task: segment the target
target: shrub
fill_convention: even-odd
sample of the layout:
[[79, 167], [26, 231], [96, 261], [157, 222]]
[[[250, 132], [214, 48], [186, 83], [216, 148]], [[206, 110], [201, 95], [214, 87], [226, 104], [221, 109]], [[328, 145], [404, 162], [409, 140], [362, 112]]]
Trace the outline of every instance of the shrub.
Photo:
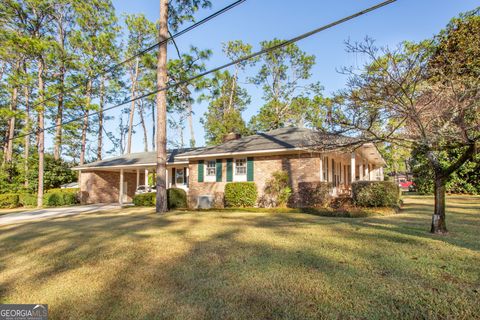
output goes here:
[[[70, 205], [78, 204], [79, 200], [77, 194], [78, 188], [77, 190], [73, 189], [74, 190], [68, 189], [53, 189], [44, 194], [44, 205], [48, 207], [52, 207]], [[68, 190], [70, 191], [63, 191]]]
[[284, 171], [277, 171], [272, 174], [272, 178], [267, 181], [264, 191], [264, 194], [260, 200], [260, 206], [265, 207], [285, 207], [289, 201], [292, 191], [289, 185], [289, 179], [288, 172]]
[[0, 208], [14, 208], [19, 207], [20, 203], [19, 202], [19, 195], [17, 194], [0, 194]]
[[303, 207], [326, 207], [330, 203], [331, 199], [330, 192], [332, 188], [332, 184], [328, 182], [299, 182], [298, 185], [298, 191], [296, 199], [296, 206]]
[[19, 199], [20, 205], [22, 205], [24, 207], [33, 207], [37, 206], [37, 194], [21, 193], [23, 194], [19, 194]]
[[252, 207], [256, 205], [258, 195], [257, 190], [256, 184], [253, 182], [233, 182], [225, 184], [225, 205], [228, 207]]
[[390, 207], [398, 205], [400, 198], [400, 192], [399, 188], [395, 183], [386, 181], [357, 181], [352, 183], [352, 197], [355, 205], [367, 207]]
[[155, 206], [156, 200], [156, 194], [155, 192], [152, 192], [148, 193], [138, 194], [133, 197], [133, 202], [135, 206]]
[[187, 196], [186, 191], [180, 188], [169, 188], [171, 189], [167, 189], [167, 201], [168, 207], [169, 209], [186, 208], [187, 206]]

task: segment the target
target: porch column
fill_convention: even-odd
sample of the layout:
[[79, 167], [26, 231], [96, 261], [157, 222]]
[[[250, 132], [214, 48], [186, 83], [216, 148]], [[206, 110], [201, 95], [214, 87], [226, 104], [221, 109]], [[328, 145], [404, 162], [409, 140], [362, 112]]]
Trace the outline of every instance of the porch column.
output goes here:
[[365, 168], [366, 172], [365, 171], [366, 180], [370, 181], [371, 180], [369, 166], [368, 160], [367, 160]]
[[124, 180], [124, 170], [122, 169], [120, 169], [120, 179], [119, 184], [120, 182], [119, 189], [119, 204], [122, 205], [123, 205], [123, 196], [124, 192], [123, 188]]
[[359, 165], [359, 180], [363, 180], [364, 174], [363, 159], [362, 161]]
[[384, 181], [384, 173], [383, 166], [379, 168], [380, 172], [380, 177], [381, 181]]
[[323, 176], [323, 156], [320, 156], [320, 182], [323, 182], [324, 181]]
[[355, 181], [355, 177], [356, 173], [355, 174], [356, 169], [355, 152], [352, 152], [351, 155], [351, 165], [350, 163], [351, 169], [351, 182], [353, 182]]
[[148, 186], [148, 171], [149, 173], [148, 169], [145, 169], [145, 170], [144, 185], [147, 186]]
[[166, 168], [166, 178], [165, 176], [166, 182], [166, 188], [169, 189], [170, 187], [169, 172], [168, 168], [167, 170]]
[[140, 171], [138, 168], [136, 171], [136, 188], [138, 188], [140, 180]]

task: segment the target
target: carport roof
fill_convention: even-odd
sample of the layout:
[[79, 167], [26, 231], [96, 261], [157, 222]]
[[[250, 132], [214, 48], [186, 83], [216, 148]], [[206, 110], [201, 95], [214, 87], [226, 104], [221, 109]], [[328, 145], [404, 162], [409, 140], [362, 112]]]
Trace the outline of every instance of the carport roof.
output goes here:
[[[155, 166], [156, 162], [156, 151], [150, 152], [144, 152], [127, 154], [119, 156], [93, 162], [72, 168], [75, 170], [89, 169], [89, 168], [93, 169], [117, 167], [123, 167], [127, 166], [130, 167]], [[175, 158], [178, 154], [189, 151], [192, 151], [199, 148], [186, 148], [182, 149], [177, 149], [169, 150], [167, 156], [167, 164], [186, 163], [186, 160], [179, 160]]]

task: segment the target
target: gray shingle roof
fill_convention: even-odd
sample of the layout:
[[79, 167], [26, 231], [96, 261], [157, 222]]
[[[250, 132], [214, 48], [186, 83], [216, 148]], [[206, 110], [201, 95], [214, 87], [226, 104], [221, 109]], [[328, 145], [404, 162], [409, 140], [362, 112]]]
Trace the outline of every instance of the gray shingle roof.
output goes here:
[[[215, 146], [199, 148], [190, 148], [170, 150], [168, 154], [168, 163], [173, 163], [186, 160], [190, 157], [195, 157], [221, 154], [252, 153], [274, 150], [296, 150], [306, 148], [310, 148], [330, 150], [342, 145], [353, 143], [360, 140], [354, 138], [331, 134], [322, 133], [305, 128], [288, 127], [274, 130], [264, 133], [259, 133], [234, 140]], [[77, 167], [75, 169], [90, 168], [136, 165], [140, 166], [150, 164], [156, 163], [156, 152], [142, 152], [129, 154], [94, 162]]]
[[322, 133], [305, 128], [289, 127], [274, 130], [264, 133], [259, 133], [234, 140], [216, 146], [208, 147], [179, 154], [179, 157], [184, 158], [195, 156], [232, 153], [243, 153], [283, 149], [284, 150], [293, 150], [301, 148], [311, 148], [328, 149], [343, 144], [357, 141], [357, 139], [338, 135], [328, 134]]
[[[91, 168], [119, 166], [125, 166], [130, 165], [132, 166], [137, 165], [139, 166], [156, 163], [156, 151], [149, 152], [133, 153], [110, 158], [103, 160], [97, 161], [79, 166], [75, 169], [86, 168]], [[169, 150], [167, 156], [167, 163], [174, 163], [182, 160], [175, 159], [175, 156], [182, 152], [193, 151], [199, 148], [187, 148], [183, 149], [177, 149]]]

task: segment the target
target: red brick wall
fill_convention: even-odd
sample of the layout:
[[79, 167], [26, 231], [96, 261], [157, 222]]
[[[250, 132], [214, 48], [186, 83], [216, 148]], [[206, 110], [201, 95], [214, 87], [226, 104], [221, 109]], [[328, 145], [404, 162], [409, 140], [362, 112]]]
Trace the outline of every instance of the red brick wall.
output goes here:
[[[276, 171], [283, 170], [288, 171], [291, 178], [291, 185], [293, 192], [297, 192], [298, 182], [319, 181], [320, 177], [320, 163], [319, 156], [315, 154], [297, 154], [293, 155], [283, 155], [254, 157], [254, 181], [257, 186], [259, 194], [259, 199], [262, 195], [267, 181], [271, 178], [272, 173]], [[197, 203], [197, 197], [201, 195], [212, 195], [217, 199], [221, 199], [224, 192], [226, 181], [226, 160], [224, 159], [222, 165], [222, 182], [198, 182], [198, 161], [192, 161], [189, 166], [189, 172], [190, 176], [189, 185], [189, 207], [194, 208]], [[221, 201], [217, 201], [216, 205], [221, 206]]]
[[[82, 171], [80, 179], [81, 202], [85, 204], [98, 203], [116, 203], [119, 199], [119, 193], [120, 173], [113, 171]], [[127, 182], [127, 197], [126, 202], [132, 201], [136, 188], [136, 173], [128, 172], [124, 172], [124, 181]], [[144, 173], [140, 173], [140, 184], [143, 184], [144, 178]]]

